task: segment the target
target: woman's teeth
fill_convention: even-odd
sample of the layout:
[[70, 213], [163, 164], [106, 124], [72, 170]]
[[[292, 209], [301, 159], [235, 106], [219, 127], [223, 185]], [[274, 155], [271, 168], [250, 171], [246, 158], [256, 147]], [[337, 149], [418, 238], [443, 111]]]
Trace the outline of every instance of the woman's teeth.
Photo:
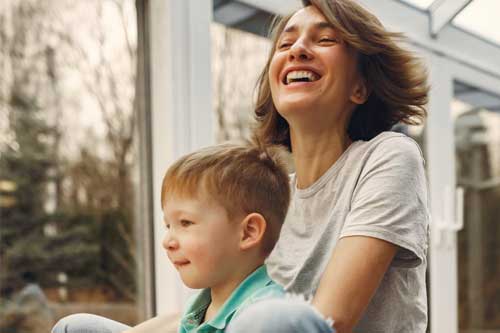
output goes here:
[[318, 80], [320, 77], [318, 75], [311, 71], [292, 71], [287, 74], [286, 79], [286, 84], [288, 84], [292, 82], [300, 81], [304, 82], [304, 81], [308, 82], [312, 82]]

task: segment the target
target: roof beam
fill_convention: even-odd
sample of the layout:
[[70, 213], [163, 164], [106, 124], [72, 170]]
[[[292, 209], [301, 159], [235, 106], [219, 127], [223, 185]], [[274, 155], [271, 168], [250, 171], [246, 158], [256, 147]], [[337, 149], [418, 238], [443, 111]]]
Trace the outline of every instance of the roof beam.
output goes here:
[[301, 7], [301, 0], [271, 0], [273, 1], [265, 0], [239, 0], [239, 2], [245, 3], [248, 5], [256, 7], [271, 13], [282, 15], [286, 15], [291, 13]]
[[454, 19], [472, 0], [435, 0], [429, 8], [430, 24], [430, 33], [432, 37], [437, 37], [440, 31]]
[[214, 12], [214, 20], [220, 23], [230, 26], [234, 26], [243, 21], [247, 20], [258, 13], [258, 9], [255, 8], [242, 3], [231, 1], [232, 2], [227, 2], [222, 5], [218, 6]]

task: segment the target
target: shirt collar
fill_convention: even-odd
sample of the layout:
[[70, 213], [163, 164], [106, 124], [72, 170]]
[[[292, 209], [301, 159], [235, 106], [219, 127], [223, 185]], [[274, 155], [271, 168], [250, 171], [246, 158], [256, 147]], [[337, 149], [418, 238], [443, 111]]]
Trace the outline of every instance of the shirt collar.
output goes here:
[[[243, 281], [237, 287], [219, 310], [214, 318], [203, 324], [208, 325], [220, 330], [224, 329], [231, 319], [235, 311], [242, 305], [244, 301], [256, 291], [266, 286], [273, 280], [268, 276], [266, 266], [264, 264], [258, 268]], [[196, 298], [189, 309], [184, 321], [188, 324], [194, 324], [194, 321], [198, 319], [197, 324], [199, 324], [200, 320], [199, 316], [204, 314], [211, 301], [210, 293], [210, 289], [204, 289]]]
[[183, 328], [185, 332], [189, 332], [200, 325], [201, 320], [204, 318], [206, 311], [211, 302], [210, 289], [203, 289], [190, 303], [180, 323]]

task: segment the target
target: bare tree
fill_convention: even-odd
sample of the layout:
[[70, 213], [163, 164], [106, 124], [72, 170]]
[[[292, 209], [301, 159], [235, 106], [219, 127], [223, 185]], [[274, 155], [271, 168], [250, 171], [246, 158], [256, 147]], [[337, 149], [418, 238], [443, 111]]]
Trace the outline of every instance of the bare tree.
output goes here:
[[[89, 140], [81, 145], [80, 157], [70, 170], [75, 181], [72, 198], [79, 204], [89, 205], [96, 209], [113, 208], [122, 215], [123, 219], [113, 221], [114, 229], [126, 244], [127, 253], [122, 253], [120, 249], [108, 245], [106, 251], [115, 263], [130, 276], [135, 276], [136, 249], [132, 226], [134, 217], [133, 210], [133, 186], [131, 176], [134, 154], [133, 149], [137, 109], [136, 94], [137, 44], [130, 32], [131, 19], [127, 12], [126, 6], [134, 5], [133, 1], [123, 0], [89, 1], [88, 8], [95, 11], [95, 21], [93, 27], [89, 27], [94, 42], [91, 48], [83, 44], [73, 35], [65, 30], [60, 30], [56, 33], [66, 44], [72, 55], [66, 59], [66, 66], [76, 69], [86, 90], [93, 98], [98, 106], [105, 129], [106, 153], [102, 156], [95, 150], [96, 140]], [[110, 52], [116, 40], [105, 24], [106, 23], [105, 10], [110, 11], [119, 18], [122, 43], [120, 48], [114, 47], [114, 51]], [[113, 275], [113, 272], [107, 272], [106, 278], [129, 299], [135, 299], [134, 286], [123, 286], [120, 279]], [[85, 203], [79, 202], [77, 191], [85, 193]]]
[[213, 55], [214, 109], [217, 121], [217, 141], [249, 138], [253, 123], [252, 101], [255, 84], [266, 59], [269, 41], [264, 38], [213, 23], [212, 25]]

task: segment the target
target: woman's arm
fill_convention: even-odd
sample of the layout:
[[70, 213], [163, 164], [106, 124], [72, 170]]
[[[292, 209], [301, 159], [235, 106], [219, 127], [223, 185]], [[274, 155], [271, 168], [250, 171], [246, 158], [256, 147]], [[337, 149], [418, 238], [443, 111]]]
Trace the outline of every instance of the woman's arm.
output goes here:
[[338, 333], [350, 333], [362, 315], [379, 285], [397, 251], [398, 247], [391, 243], [375, 238], [360, 236], [342, 237], [338, 242], [322, 277], [319, 286], [313, 299], [313, 305], [324, 315], [334, 320], [334, 327]]
[[[353, 195], [349, 214], [346, 218], [341, 234], [322, 276], [313, 301], [318, 310], [335, 321], [334, 325], [339, 333], [351, 332], [363, 314], [380, 284], [391, 262], [395, 260], [394, 265], [402, 267], [416, 267], [425, 259], [427, 243], [428, 218], [426, 181], [422, 155], [416, 143], [407, 137], [391, 137], [377, 145], [371, 154], [360, 177]], [[395, 259], [396, 253], [402, 249], [401, 256]]]

